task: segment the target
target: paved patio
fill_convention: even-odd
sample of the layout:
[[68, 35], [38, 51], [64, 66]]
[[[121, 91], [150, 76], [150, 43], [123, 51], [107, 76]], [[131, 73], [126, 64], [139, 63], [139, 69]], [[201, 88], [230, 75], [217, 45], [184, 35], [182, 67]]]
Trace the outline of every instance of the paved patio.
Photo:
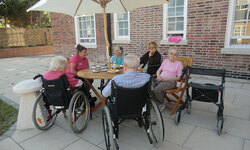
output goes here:
[[[225, 91], [225, 108], [224, 115], [225, 119], [223, 133], [218, 137], [216, 125], [216, 114], [217, 108], [215, 105], [208, 103], [193, 102], [192, 107], [191, 114], [184, 113], [180, 123], [177, 127], [174, 122], [174, 115], [170, 117], [169, 112], [165, 109], [163, 113], [165, 128], [165, 140], [158, 150], [223, 150], [250, 150], [250, 81], [231, 79], [227, 79]], [[36, 149], [59, 150], [71, 150], [75, 149], [90, 150], [100, 150], [105, 148], [101, 117], [102, 107], [93, 113], [93, 119], [89, 122], [88, 126], [84, 132], [80, 134], [75, 134], [71, 131], [67, 120], [63, 118], [63, 115], [59, 115], [54, 126], [47, 131], [42, 131], [35, 129], [20, 130], [15, 131], [15, 125], [5, 134], [0, 137], [0, 150], [17, 150], [21, 149], [30, 150]], [[48, 69], [49, 63], [53, 55], [39, 55], [41, 56], [21, 57], [0, 59], [0, 67], [2, 70], [0, 73], [0, 97], [17, 108], [20, 100], [20, 95], [12, 93], [12, 87], [19, 82], [25, 79], [30, 79], [38, 73], [42, 74]], [[120, 138], [118, 142], [121, 150], [156, 150], [149, 143], [144, 130], [138, 127], [137, 122], [133, 121], [126, 121], [120, 125]], [[206, 79], [202, 79], [198, 77], [191, 78], [199, 83], [204, 82], [216, 83], [216, 80]], [[98, 79], [93, 83], [98, 86]]]

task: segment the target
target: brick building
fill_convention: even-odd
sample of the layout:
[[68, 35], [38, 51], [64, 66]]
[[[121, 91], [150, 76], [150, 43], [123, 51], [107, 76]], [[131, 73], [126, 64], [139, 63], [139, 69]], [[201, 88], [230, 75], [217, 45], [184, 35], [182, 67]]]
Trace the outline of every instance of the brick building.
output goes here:
[[[180, 56], [190, 57], [194, 59], [194, 66], [205, 68], [225, 68], [227, 71], [227, 76], [230, 77], [250, 80], [250, 34], [250, 25], [247, 18], [250, 18], [248, 8], [250, 4], [249, 0], [171, 0], [171, 4], [140, 8], [125, 14], [111, 14], [111, 34], [113, 46], [123, 46], [125, 54], [133, 54], [141, 56], [147, 51], [147, 43], [154, 40], [158, 45], [157, 49], [166, 59], [168, 51], [168, 48], [174, 46], [179, 48], [180, 52]], [[105, 44], [102, 14], [88, 15], [74, 18], [69, 16], [56, 13], [51, 14], [52, 21], [54, 50], [56, 54], [61, 54], [67, 57], [75, 53], [74, 49], [75, 43], [80, 43], [84, 45], [88, 48], [88, 57], [91, 62], [105, 62]], [[182, 40], [178, 43], [168, 42], [168, 38], [174, 36], [183, 36]]]

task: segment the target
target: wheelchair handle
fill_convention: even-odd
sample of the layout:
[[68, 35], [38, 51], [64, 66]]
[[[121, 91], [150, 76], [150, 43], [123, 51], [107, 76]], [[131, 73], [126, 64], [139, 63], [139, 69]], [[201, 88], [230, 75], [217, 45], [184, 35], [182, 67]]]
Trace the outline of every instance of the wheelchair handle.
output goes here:
[[41, 76], [43, 75], [40, 74], [36, 75], [34, 78], [33, 76], [33, 80], [35, 80], [40, 77], [43, 77]]

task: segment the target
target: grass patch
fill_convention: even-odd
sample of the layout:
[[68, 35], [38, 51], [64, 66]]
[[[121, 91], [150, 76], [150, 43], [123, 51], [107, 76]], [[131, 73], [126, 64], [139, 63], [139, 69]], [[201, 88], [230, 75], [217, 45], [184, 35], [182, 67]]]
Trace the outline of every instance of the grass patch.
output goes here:
[[0, 136], [7, 130], [8, 130], [10, 126], [16, 122], [17, 118], [18, 111], [10, 105], [7, 104], [0, 99]]

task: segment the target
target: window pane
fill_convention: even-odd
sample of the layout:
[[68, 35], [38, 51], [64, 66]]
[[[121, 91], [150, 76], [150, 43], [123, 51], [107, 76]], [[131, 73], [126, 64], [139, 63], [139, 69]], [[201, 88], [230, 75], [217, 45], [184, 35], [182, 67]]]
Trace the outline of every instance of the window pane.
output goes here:
[[168, 26], [168, 31], [175, 31], [175, 23], [169, 23]]
[[233, 33], [232, 31], [233, 36], [244, 36], [245, 34], [245, 27], [246, 23], [244, 22], [237, 22], [239, 23], [234, 23]]
[[171, 3], [167, 5], [169, 6], [167, 7], [171, 7], [175, 6], [175, 0], [171, 0]]
[[177, 6], [183, 6], [184, 4], [184, 0], [177, 0], [176, 5]]
[[247, 28], [246, 35], [249, 36], [250, 36], [250, 20], [247, 24]]
[[238, 39], [231, 39], [230, 42], [231, 45], [235, 44], [240, 45], [245, 45], [250, 44], [250, 39], [243, 39], [245, 38], [241, 39], [240, 38]]
[[124, 22], [123, 27], [124, 28], [128, 29], [128, 22]]
[[92, 33], [92, 37], [95, 37], [95, 30], [94, 29], [90, 30], [92, 31], [91, 35]]
[[184, 7], [177, 7], [176, 10], [176, 16], [178, 16], [183, 15]]
[[182, 22], [178, 22], [176, 28], [177, 31], [182, 31], [183, 29], [184, 23]]
[[80, 38], [83, 38], [83, 32], [84, 31], [80, 30]]
[[83, 22], [83, 26], [82, 29], [86, 29], [87, 27], [86, 22]]
[[94, 28], [94, 20], [91, 20], [91, 28]]
[[87, 35], [87, 30], [83, 30], [83, 37], [85, 37], [86, 39]]
[[123, 19], [123, 14], [117, 14], [117, 18], [119, 22], [120, 21]]
[[123, 36], [123, 29], [119, 29], [119, 36]]
[[237, 5], [242, 4], [248, 4], [249, 2], [249, 0], [236, 0], [236, 3]]
[[91, 17], [92, 21], [94, 18], [93, 14]]
[[236, 6], [235, 13], [235, 21], [240, 20], [246, 20], [248, 9], [248, 5], [244, 5], [240, 6]]
[[124, 35], [127, 36], [128, 36], [128, 29], [125, 29], [124, 31]]
[[128, 20], [128, 13], [124, 13], [123, 16], [123, 20]]
[[177, 18], [170, 18], [169, 17], [168, 22], [175, 22], [175, 19]]
[[119, 29], [123, 28], [123, 22], [119, 22]]
[[178, 16], [177, 21], [184, 21], [184, 17], [179, 17]]
[[168, 17], [175, 16], [175, 8], [169, 8], [168, 11]]

